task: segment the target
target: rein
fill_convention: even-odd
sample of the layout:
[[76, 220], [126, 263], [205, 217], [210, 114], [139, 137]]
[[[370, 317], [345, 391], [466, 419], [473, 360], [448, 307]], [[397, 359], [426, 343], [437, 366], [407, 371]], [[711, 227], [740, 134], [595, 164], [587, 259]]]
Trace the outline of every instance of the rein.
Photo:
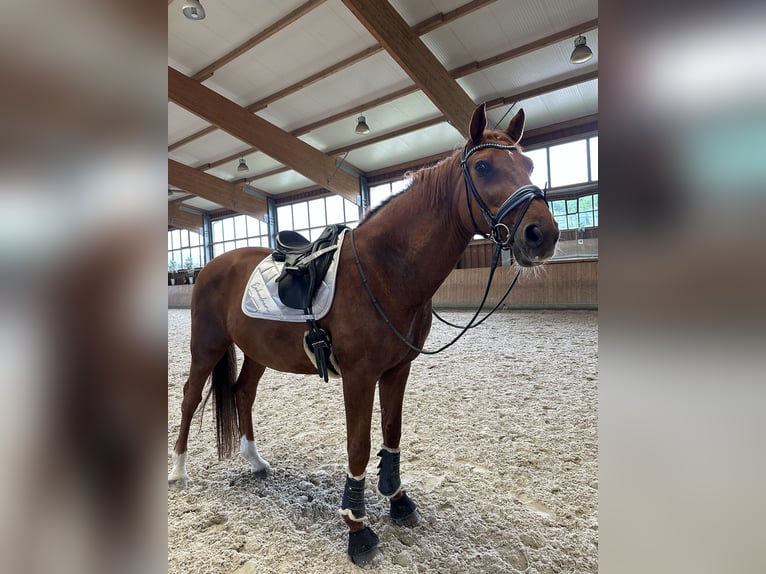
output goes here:
[[[475, 321], [483, 309], [490, 290], [493, 278], [499, 262], [501, 251], [510, 250], [516, 232], [532, 201], [538, 197], [547, 201], [544, 191], [532, 184], [522, 186], [513, 192], [503, 203], [496, 214], [492, 215], [489, 208], [479, 195], [474, 184], [467, 166], [467, 160], [474, 152], [487, 148], [516, 150], [516, 146], [491, 143], [484, 143], [469, 149], [465, 146], [460, 162], [464, 177], [468, 208], [475, 232], [496, 244], [487, 284], [480, 305], [466, 326], [461, 326], [448, 322], [432, 310], [433, 315], [445, 324], [462, 330], [454, 339], [436, 350], [427, 350], [416, 347], [405, 338], [394, 326], [386, 315], [370, 287], [362, 267], [356, 247], [353, 228], [349, 233], [352, 251], [355, 263], [369, 298], [379, 315], [394, 335], [411, 350], [421, 354], [432, 355], [444, 351], [460, 339], [469, 329], [479, 326], [497, 310], [516, 284], [522, 270], [518, 270], [511, 284], [495, 306], [480, 321]], [[488, 226], [490, 233], [484, 233], [479, 230], [473, 215], [469, 193], [473, 195]], [[526, 202], [511, 231], [502, 221], [510, 212], [524, 202]], [[502, 238], [504, 228], [507, 238]]]

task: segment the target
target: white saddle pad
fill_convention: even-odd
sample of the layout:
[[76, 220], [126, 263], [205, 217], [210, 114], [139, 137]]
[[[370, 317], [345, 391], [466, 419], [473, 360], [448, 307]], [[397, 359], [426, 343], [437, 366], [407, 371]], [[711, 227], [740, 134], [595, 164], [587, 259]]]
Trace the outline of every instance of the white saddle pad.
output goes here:
[[303, 310], [295, 309], [284, 305], [279, 297], [276, 279], [281, 274], [284, 262], [275, 261], [273, 257], [269, 255], [255, 268], [245, 288], [241, 307], [243, 312], [249, 317], [279, 321], [296, 322], [304, 322], [309, 319], [321, 319], [330, 311], [334, 299], [335, 283], [340, 252], [347, 229], [343, 230], [339, 236], [330, 266], [317, 291], [312, 306], [313, 314], [305, 314]]

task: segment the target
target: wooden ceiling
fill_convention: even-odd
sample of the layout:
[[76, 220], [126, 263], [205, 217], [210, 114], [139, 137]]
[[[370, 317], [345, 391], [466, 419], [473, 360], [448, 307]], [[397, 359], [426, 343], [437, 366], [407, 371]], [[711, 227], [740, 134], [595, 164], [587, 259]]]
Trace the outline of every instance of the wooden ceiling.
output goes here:
[[[477, 103], [487, 102], [490, 122], [499, 123], [522, 106], [527, 113], [527, 139], [566, 128], [594, 125], [597, 121], [598, 34], [596, 0], [297, 0], [223, 0], [202, 2], [208, 16], [202, 21], [190, 21], [181, 14], [181, 0], [169, 1], [168, 132], [168, 225], [198, 230], [203, 212], [227, 209], [262, 218], [268, 196], [279, 202], [314, 189], [330, 191], [356, 202], [361, 174], [369, 177], [444, 156], [465, 140], [471, 113]], [[579, 33], [584, 34], [595, 56], [586, 64], [572, 65], [568, 58]], [[361, 112], [372, 129], [368, 135], [357, 135], [353, 129]], [[236, 171], [241, 157], [247, 161], [248, 172]]]

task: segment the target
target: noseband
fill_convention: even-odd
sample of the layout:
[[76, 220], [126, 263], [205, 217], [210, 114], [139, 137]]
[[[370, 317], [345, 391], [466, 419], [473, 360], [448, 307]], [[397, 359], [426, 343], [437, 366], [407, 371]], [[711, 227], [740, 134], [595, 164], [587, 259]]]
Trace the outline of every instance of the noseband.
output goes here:
[[[547, 202], [545, 194], [540, 188], [532, 184], [523, 185], [513, 192], [503, 203], [496, 214], [492, 215], [489, 208], [480, 196], [471, 177], [468, 167], [467, 162], [471, 155], [480, 150], [489, 148], [513, 151], [517, 150], [516, 146], [493, 143], [484, 143], [469, 149], [466, 144], [463, 152], [460, 163], [463, 172], [469, 213], [474, 227], [474, 232], [493, 242], [499, 247], [506, 250], [510, 249], [516, 232], [532, 201], [537, 197], [541, 198]], [[479, 230], [473, 215], [469, 193], [473, 195], [486, 222], [490, 231], [488, 234]], [[501, 222], [510, 212], [526, 201], [526, 203], [514, 226], [513, 231]], [[503, 239], [503, 229], [507, 237]]]

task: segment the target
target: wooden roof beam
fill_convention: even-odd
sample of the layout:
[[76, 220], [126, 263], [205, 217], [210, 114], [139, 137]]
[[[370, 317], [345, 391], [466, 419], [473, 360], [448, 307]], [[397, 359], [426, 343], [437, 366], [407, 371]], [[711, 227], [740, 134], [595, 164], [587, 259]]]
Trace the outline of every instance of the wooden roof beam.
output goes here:
[[398, 13], [387, 0], [342, 0], [344, 4], [378, 41], [460, 133], [467, 137], [471, 118], [475, 107], [474, 103]]
[[183, 208], [184, 206], [180, 203], [168, 203], [168, 224], [175, 227], [190, 230], [198, 233], [203, 224], [203, 218], [201, 213], [193, 213]]
[[446, 13], [438, 13], [417, 24], [412, 28], [415, 33], [421, 36], [425, 34], [484, 7], [497, 1], [498, 0], [474, 0]]
[[284, 131], [221, 95], [168, 66], [168, 97], [177, 104], [203, 118], [243, 141], [258, 148], [269, 156], [286, 165], [320, 185], [355, 202], [359, 192], [359, 179], [337, 167], [335, 159], [327, 156], [315, 148]]
[[267, 213], [267, 199], [244, 192], [241, 185], [231, 183], [176, 161], [168, 159], [168, 180], [170, 184], [208, 200], [219, 204], [229, 209], [255, 217], [260, 218]]

